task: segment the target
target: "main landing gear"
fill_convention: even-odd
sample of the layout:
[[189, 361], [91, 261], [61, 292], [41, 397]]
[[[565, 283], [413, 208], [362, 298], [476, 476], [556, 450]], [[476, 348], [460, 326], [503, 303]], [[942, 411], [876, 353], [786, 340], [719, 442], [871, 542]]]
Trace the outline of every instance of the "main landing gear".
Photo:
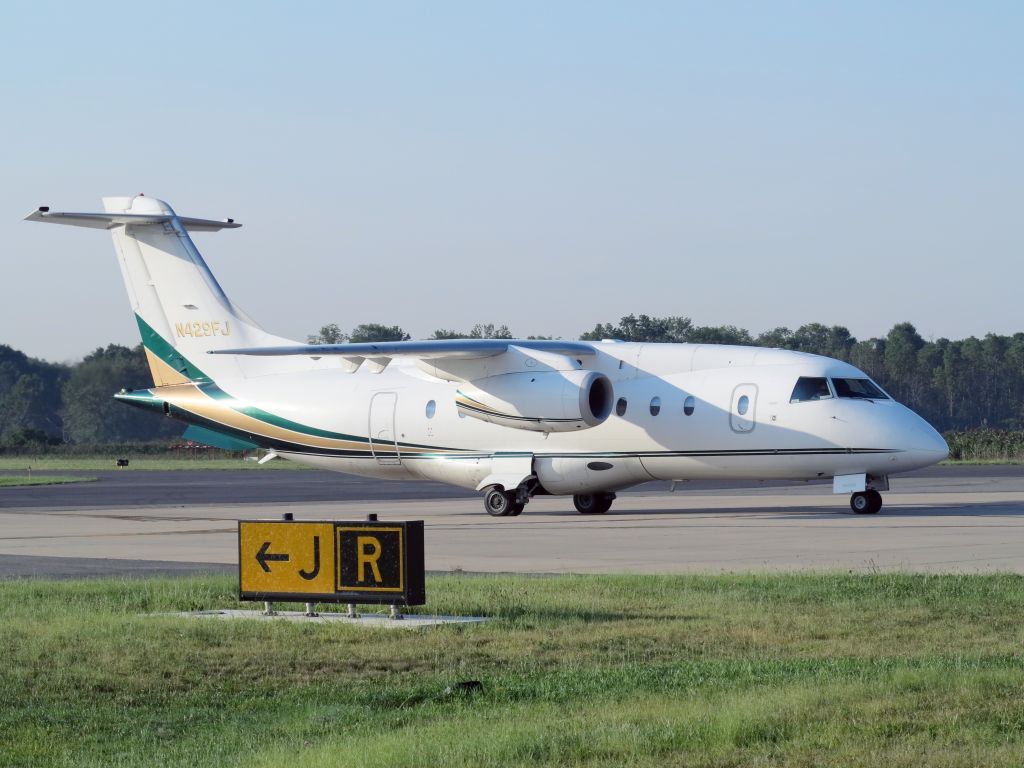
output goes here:
[[599, 514], [607, 512], [610, 508], [616, 496], [614, 493], [592, 493], [588, 494], [576, 494], [573, 498], [574, 506], [580, 514]]
[[867, 491], [853, 493], [850, 500], [851, 509], [858, 514], [873, 514], [877, 513], [881, 510], [883, 503], [881, 494], [875, 490], [865, 490]]
[[[529, 501], [530, 493], [528, 488], [523, 486], [514, 490], [507, 491], [498, 486], [492, 486], [486, 490], [484, 497], [484, 506], [488, 514], [494, 517], [519, 516], [524, 510], [525, 504]], [[608, 511], [616, 497], [615, 493], [590, 493], [573, 495], [573, 500], [576, 510], [581, 514], [601, 514]]]
[[485, 509], [489, 515], [496, 517], [521, 515], [528, 499], [528, 494], [521, 493], [517, 490], [505, 491], [495, 485], [486, 491], [484, 498]]

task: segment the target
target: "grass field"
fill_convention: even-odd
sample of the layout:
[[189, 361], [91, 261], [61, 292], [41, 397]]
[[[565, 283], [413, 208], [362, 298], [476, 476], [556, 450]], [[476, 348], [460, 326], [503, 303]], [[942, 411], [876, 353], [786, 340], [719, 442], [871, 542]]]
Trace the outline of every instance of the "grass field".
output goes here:
[[0, 476], [0, 488], [7, 487], [12, 487], [63, 484], [96, 481], [96, 477], [40, 475], [25, 475], [23, 476]]
[[[486, 625], [421, 631], [145, 616], [149, 612], [235, 606], [235, 581], [223, 577], [132, 581], [0, 581], [0, 641], [7, 657], [0, 667], [0, 766], [134, 766], [505, 766], [807, 766], [811, 765], [958, 766], [1019, 766], [1024, 752], [1024, 667], [1022, 663], [1024, 579], [1018, 576], [794, 575], [664, 577], [436, 577], [428, 580], [429, 611], [496, 616]], [[446, 687], [469, 679], [484, 683], [479, 694], [447, 694]]]
[[[293, 462], [281, 459], [272, 460], [263, 465], [258, 465], [256, 461], [236, 459], [180, 458], [148, 457], [129, 457], [129, 466], [118, 471], [187, 470], [248, 470], [255, 471], [285, 469], [300, 470], [307, 468]], [[58, 471], [103, 471], [116, 469], [116, 457], [20, 457], [2, 456], [0, 460], [0, 471], [24, 471], [31, 467], [33, 472], [38, 471], [50, 472]]]

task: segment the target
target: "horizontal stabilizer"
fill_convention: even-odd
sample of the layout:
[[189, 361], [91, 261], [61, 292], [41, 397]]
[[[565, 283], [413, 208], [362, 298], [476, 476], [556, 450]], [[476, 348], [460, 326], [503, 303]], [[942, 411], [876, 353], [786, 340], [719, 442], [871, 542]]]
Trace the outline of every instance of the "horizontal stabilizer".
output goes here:
[[214, 231], [237, 228], [242, 226], [232, 219], [220, 220], [211, 220], [176, 216], [172, 214], [87, 213], [73, 212], [54, 212], [44, 205], [24, 218], [28, 221], [33, 221], [109, 230], [122, 225], [131, 224], [140, 225], [165, 223], [175, 219], [188, 231]]

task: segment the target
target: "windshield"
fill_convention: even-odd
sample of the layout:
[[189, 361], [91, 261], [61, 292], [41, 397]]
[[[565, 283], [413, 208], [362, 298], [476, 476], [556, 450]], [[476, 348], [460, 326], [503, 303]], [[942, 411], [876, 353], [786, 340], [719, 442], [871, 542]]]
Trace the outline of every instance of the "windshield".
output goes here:
[[833, 396], [825, 377], [801, 377], [796, 384], [791, 397], [791, 403], [828, 399]]
[[869, 379], [855, 379], [851, 378], [845, 379], [833, 378], [832, 382], [838, 397], [842, 398], [863, 399], [888, 399], [887, 395], [873, 382]]

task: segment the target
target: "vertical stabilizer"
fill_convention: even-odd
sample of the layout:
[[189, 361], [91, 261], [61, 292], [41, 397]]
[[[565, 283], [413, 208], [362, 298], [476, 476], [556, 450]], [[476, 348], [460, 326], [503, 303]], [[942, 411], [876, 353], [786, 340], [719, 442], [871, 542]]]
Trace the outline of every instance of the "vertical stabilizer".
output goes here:
[[26, 218], [31, 220], [107, 229], [111, 231], [129, 298], [139, 329], [156, 386], [270, 373], [279, 366], [252, 363], [233, 355], [207, 355], [213, 350], [292, 342], [267, 333], [229, 300], [192, 241], [188, 230], [209, 231], [240, 226], [232, 221], [216, 221], [179, 217], [164, 201], [140, 196], [103, 198], [104, 213], [57, 213], [43, 207]]

